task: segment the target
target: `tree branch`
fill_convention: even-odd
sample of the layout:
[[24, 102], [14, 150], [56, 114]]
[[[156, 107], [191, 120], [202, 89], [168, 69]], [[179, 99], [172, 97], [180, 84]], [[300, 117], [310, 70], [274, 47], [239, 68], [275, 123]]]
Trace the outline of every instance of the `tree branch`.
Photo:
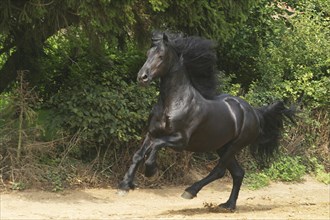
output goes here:
[[30, 70], [29, 80], [34, 78], [35, 82], [40, 75], [38, 61], [38, 59], [42, 53], [42, 46], [46, 40], [50, 37], [55, 34], [61, 29], [79, 23], [79, 16], [75, 14], [68, 10], [62, 13], [63, 17], [57, 21], [53, 20], [53, 16], [49, 15], [41, 22], [36, 23], [32, 24], [33, 28], [25, 25], [27, 24], [22, 24], [22, 26], [17, 26], [12, 32], [14, 40], [9, 44], [0, 49], [0, 54], [4, 53], [8, 51], [12, 48], [16, 46], [16, 51], [10, 55], [5, 63], [0, 70], [0, 93], [2, 92], [16, 79], [18, 70]]

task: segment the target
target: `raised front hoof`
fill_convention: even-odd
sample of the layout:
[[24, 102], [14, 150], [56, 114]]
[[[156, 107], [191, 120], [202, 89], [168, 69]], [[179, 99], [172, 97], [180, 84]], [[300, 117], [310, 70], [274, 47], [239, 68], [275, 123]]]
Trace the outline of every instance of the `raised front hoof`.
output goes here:
[[232, 204], [228, 202], [221, 204], [219, 206], [220, 209], [226, 212], [235, 212], [236, 208], [236, 205], [234, 204]]
[[149, 177], [148, 178], [155, 176], [157, 172], [157, 167], [147, 167], [146, 165], [145, 173], [145, 177]]
[[187, 191], [183, 191], [185, 192], [181, 195], [182, 198], [187, 199], [192, 199], [196, 197], [196, 195], [194, 195]]

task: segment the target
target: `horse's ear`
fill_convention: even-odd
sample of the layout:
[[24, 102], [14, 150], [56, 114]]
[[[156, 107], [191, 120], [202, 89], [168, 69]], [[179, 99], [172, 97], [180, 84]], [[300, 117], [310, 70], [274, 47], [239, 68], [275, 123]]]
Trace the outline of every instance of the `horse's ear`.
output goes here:
[[163, 33], [163, 41], [167, 43], [168, 41], [168, 37], [166, 33]]

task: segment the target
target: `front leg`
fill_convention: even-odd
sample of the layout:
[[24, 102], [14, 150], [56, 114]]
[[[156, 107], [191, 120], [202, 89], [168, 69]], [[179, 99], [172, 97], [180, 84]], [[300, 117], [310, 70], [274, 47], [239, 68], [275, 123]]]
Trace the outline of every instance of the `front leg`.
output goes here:
[[125, 175], [123, 179], [119, 184], [118, 189], [124, 191], [129, 191], [130, 189], [134, 189], [134, 186], [133, 181], [138, 167], [142, 160], [144, 159], [145, 155], [149, 150], [151, 145], [151, 141], [150, 136], [148, 133], [141, 147], [134, 155], [132, 161], [132, 163]]
[[158, 138], [153, 141], [154, 142], [151, 148], [150, 149], [151, 151], [145, 163], [145, 176], [147, 177], [151, 177], [156, 174], [157, 170], [157, 164], [156, 162], [157, 158], [157, 154], [160, 149], [164, 147], [170, 147], [176, 150], [181, 151], [182, 151], [187, 144], [187, 138], [182, 133], [178, 132], [175, 133], [169, 136], [161, 137], [163, 138]]
[[146, 177], [150, 177], [154, 176], [157, 172], [157, 162], [156, 164], [157, 155], [158, 151], [163, 147], [163, 145], [159, 145], [152, 148], [148, 158], [145, 163], [145, 175]]

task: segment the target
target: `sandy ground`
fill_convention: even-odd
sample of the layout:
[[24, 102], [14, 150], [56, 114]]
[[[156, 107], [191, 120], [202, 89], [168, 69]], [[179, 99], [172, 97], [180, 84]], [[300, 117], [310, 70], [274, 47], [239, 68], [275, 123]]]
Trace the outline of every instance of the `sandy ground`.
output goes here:
[[180, 196], [186, 186], [168, 187], [162, 187], [162, 189], [138, 189], [129, 193], [125, 196], [120, 196], [116, 194], [116, 189], [90, 189], [67, 191], [55, 193], [40, 191], [6, 192], [1, 194], [0, 219], [134, 219], [138, 218], [147, 219], [330, 219], [330, 186], [318, 182], [310, 177], [306, 177], [303, 183], [288, 184], [284, 183], [273, 183], [269, 186], [260, 190], [252, 191], [243, 186], [238, 202], [237, 212], [231, 213], [227, 213], [214, 207], [214, 205], [226, 201], [230, 193], [231, 187], [231, 183], [223, 180], [218, 181], [207, 186], [199, 193], [197, 198], [190, 200], [182, 199]]

